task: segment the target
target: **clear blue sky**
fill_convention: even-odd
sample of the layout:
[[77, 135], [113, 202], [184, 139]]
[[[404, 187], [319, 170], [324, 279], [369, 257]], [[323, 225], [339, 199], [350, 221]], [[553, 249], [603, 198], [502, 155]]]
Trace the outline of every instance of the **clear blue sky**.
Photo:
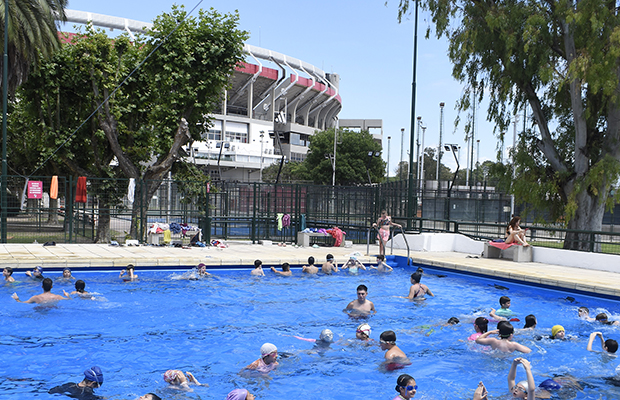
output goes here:
[[[399, 25], [397, 18], [397, 0], [390, 0], [386, 6], [384, 0], [315, 0], [311, 2], [275, 0], [252, 1], [246, 0], [205, 0], [199, 7], [206, 9], [212, 7], [221, 12], [240, 11], [240, 28], [250, 32], [249, 43], [295, 57], [340, 76], [340, 93], [344, 104], [339, 118], [376, 118], [384, 121], [384, 150], [383, 159], [387, 160], [387, 137], [391, 135], [390, 165], [391, 177], [400, 159], [401, 149], [401, 127], [405, 128], [404, 159], [408, 160], [410, 126], [413, 50], [413, 16]], [[430, 25], [429, 14], [422, 12], [419, 19], [418, 47], [417, 96], [416, 114], [422, 117], [426, 127], [425, 147], [437, 146], [439, 139], [440, 113], [439, 102], [445, 102], [444, 115], [443, 142], [462, 145], [460, 162], [462, 167], [466, 162], [463, 122], [455, 131], [454, 122], [457, 117], [455, 105], [462, 92], [463, 86], [452, 78], [446, 42], [424, 38], [426, 29]], [[92, 12], [150, 22], [155, 16], [171, 9], [173, 0], [69, 0], [68, 9]], [[495, 160], [497, 141], [493, 134], [493, 128], [486, 120], [485, 105], [477, 111], [477, 139], [480, 139], [480, 162], [488, 159]], [[445, 154], [443, 160], [453, 170], [455, 163], [451, 154]], [[182, 3], [190, 11], [199, 0]], [[66, 26], [64, 30], [72, 30], [72, 26]], [[461, 115], [462, 122], [468, 115]]]

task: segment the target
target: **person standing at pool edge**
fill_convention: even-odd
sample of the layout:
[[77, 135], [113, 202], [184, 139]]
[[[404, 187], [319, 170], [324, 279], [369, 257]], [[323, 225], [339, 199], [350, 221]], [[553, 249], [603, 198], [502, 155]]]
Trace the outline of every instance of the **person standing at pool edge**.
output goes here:
[[377, 222], [372, 225], [376, 228], [378, 227], [379, 229], [377, 237], [379, 239], [380, 249], [380, 255], [385, 255], [385, 251], [384, 244], [389, 240], [390, 234], [390, 226], [396, 226], [402, 228], [402, 226], [398, 224], [392, 222], [391, 217], [388, 215], [386, 210], [382, 210], [381, 215]]
[[250, 370], [255, 370], [262, 373], [267, 373], [275, 369], [278, 365], [277, 359], [278, 355], [277, 347], [270, 343], [264, 343], [260, 349], [261, 353], [261, 357], [249, 365], [244, 368]]
[[49, 394], [63, 394], [67, 396], [81, 400], [91, 400], [102, 399], [102, 397], [94, 395], [94, 389], [100, 387], [103, 383], [103, 375], [101, 370], [98, 366], [94, 366], [84, 371], [84, 379], [79, 383], [68, 382], [60, 386], [56, 386], [48, 391]]
[[362, 314], [367, 315], [372, 313], [376, 313], [376, 311], [373, 303], [366, 299], [368, 290], [365, 285], [359, 285], [357, 288], [357, 299], [350, 302], [347, 306], [344, 311], [347, 312], [354, 311], [358, 314]]
[[63, 294], [67, 297], [65, 297], [51, 293], [51, 290], [53, 286], [53, 281], [49, 278], [45, 278], [42, 283], [43, 293], [41, 294], [32, 296], [31, 298], [25, 301], [21, 301], [16, 293], [13, 293], [12, 298], [18, 302], [23, 303], [35, 303], [40, 304], [56, 302], [57, 301], [70, 299], [69, 294], [63, 290]]

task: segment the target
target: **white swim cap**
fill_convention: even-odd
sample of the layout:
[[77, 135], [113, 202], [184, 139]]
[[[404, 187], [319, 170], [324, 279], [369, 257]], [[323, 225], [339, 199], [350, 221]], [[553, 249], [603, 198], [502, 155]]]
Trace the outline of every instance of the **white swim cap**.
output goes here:
[[357, 327], [357, 331], [363, 332], [369, 336], [370, 336], [371, 332], [371, 328], [369, 324], [365, 323], [363, 323]]
[[277, 351], [277, 347], [273, 344], [269, 343], [265, 343], [260, 347], [261, 354], [263, 357], [276, 351]]
[[333, 335], [332, 331], [328, 329], [324, 329], [320, 334], [319, 340], [330, 343], [333, 342]]
[[525, 389], [525, 393], [527, 394], [529, 390], [529, 386], [527, 381], [525, 380], [518, 382], [518, 385], [520, 385]]

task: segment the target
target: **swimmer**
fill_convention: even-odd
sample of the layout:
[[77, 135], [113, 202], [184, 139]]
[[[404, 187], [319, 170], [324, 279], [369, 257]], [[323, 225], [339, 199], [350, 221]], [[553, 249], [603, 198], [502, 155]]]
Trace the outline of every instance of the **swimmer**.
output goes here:
[[494, 319], [498, 321], [506, 321], [515, 314], [510, 310], [511, 303], [511, 299], [507, 296], [501, 296], [499, 300], [500, 305], [500, 309], [496, 310], [492, 308], [489, 315]]
[[587, 346], [587, 351], [597, 352], [592, 349], [593, 343], [596, 337], [599, 337], [602, 349], [606, 352], [611, 354], [616, 353], [618, 348], [618, 344], [616, 340], [610, 339], [605, 340], [601, 332], [594, 332], [590, 334], [589, 340]]
[[98, 399], [102, 397], [94, 395], [94, 389], [101, 387], [104, 381], [101, 369], [97, 366], [94, 366], [84, 371], [84, 379], [78, 383], [69, 382], [53, 388], [48, 391], [49, 394], [63, 394], [70, 397], [80, 399]]
[[254, 266], [255, 266], [251, 273], [252, 276], [265, 276], [262, 266], [262, 261], [257, 259], [256, 261], [255, 259]]
[[372, 269], [376, 269], [378, 273], [379, 272], [382, 273], [389, 272], [393, 271], [393, 268], [388, 265], [385, 261], [385, 256], [383, 255], [378, 255], [376, 258], [377, 265], [376, 267], [372, 266], [368, 266]]
[[168, 370], [163, 374], [164, 381], [173, 387], [179, 389], [189, 389], [189, 384], [192, 383], [200, 386], [201, 384], [194, 376], [191, 372], [186, 372], [187, 376], [180, 370]]
[[596, 315], [595, 320], [605, 325], [620, 325], [620, 321], [609, 321], [608, 318], [607, 314], [603, 313], [598, 313], [600, 314]]
[[366, 268], [360, 261], [359, 262], [355, 256], [350, 256], [349, 260], [341, 267], [342, 270], [347, 269], [349, 270], [349, 273], [356, 274], [357, 274], [358, 270], [359, 269], [366, 270]]
[[199, 263], [197, 266], [197, 272], [199, 277], [210, 277], [213, 275], [206, 271], [206, 264], [202, 263]]
[[14, 281], [16, 280], [12, 277], [13, 271], [14, 270], [10, 267], [5, 267], [3, 271], [3, 276], [5, 280], [6, 283], [16, 282]]
[[395, 332], [391, 331], [384, 331], [380, 336], [380, 348], [387, 351], [384, 356], [386, 362], [393, 363], [393, 362], [404, 363], [408, 363], [409, 361], [407, 357], [403, 351], [396, 345], [396, 336]]
[[283, 263], [281, 267], [282, 269], [282, 271], [280, 271], [276, 270], [272, 265], [271, 270], [271, 271], [282, 276], [292, 276], [292, 270], [291, 272], [289, 263], [285, 263], [287, 262]]
[[319, 268], [314, 265], [315, 261], [314, 257], [310, 256], [308, 259], [308, 265], [304, 265], [302, 268], [302, 273], [312, 274], [316, 274], [319, 272]]
[[[523, 358], [519, 357], [513, 360], [507, 379], [509, 390], [514, 398], [533, 400], [535, 399], [535, 387], [536, 389], [534, 378], [531, 369], [531, 365], [529, 361]], [[527, 380], [520, 381], [519, 383], [516, 383], [516, 370], [519, 363], [523, 366], [526, 373]]]
[[563, 326], [559, 325], [554, 325], [551, 330], [551, 334], [550, 338], [553, 339], [565, 340], [565, 330]]
[[38, 266], [37, 266], [31, 271], [26, 271], [25, 274], [34, 280], [42, 281], [44, 278], [44, 276], [42, 274], [42, 267]]
[[523, 329], [532, 329], [536, 328], [537, 322], [537, 321], [536, 317], [532, 314], [525, 316], [525, 324]]
[[278, 351], [276, 346], [270, 343], [264, 343], [260, 349], [261, 353], [261, 357], [252, 363], [245, 367], [245, 369], [250, 370], [255, 370], [262, 373], [267, 373], [275, 369], [278, 365], [277, 356], [278, 358]]
[[364, 323], [359, 325], [356, 329], [356, 338], [363, 341], [368, 341], [373, 339], [370, 339], [371, 329], [370, 325], [366, 323]]
[[596, 318], [590, 317], [588, 308], [583, 306], [578, 308], [578, 316], [579, 318], [590, 322], [594, 322]]
[[334, 263], [334, 256], [331, 254], [327, 254], [326, 257], [326, 262], [322, 264], [321, 270], [324, 274], [328, 274], [329, 275], [333, 273], [331, 272], [338, 272], [338, 267], [336, 263]]
[[350, 302], [347, 306], [343, 311], [348, 312], [354, 311], [358, 314], [362, 314], [367, 315], [372, 313], [376, 313], [376, 311], [373, 303], [366, 299], [368, 290], [365, 285], [359, 285], [357, 288], [357, 299]]
[[434, 295], [430, 289], [426, 285], [419, 283], [423, 274], [416, 272], [411, 275], [410, 280], [412, 285], [410, 288], [408, 296], [403, 298], [406, 298], [412, 300], [416, 299], [417, 300], [423, 300], [425, 295], [427, 294], [434, 297]]
[[[513, 326], [508, 322], [500, 322], [497, 329], [484, 333], [474, 340], [479, 344], [491, 346], [495, 350], [508, 353], [515, 351], [518, 351], [524, 353], [529, 353], [532, 351], [528, 347], [512, 341], [514, 332]], [[494, 337], [489, 337], [490, 335], [494, 335], [499, 334], [499, 339]]]
[[144, 395], [139, 397], [137, 400], [163, 400], [159, 396], [153, 393], [148, 393]]
[[54, 303], [60, 300], [65, 300], [70, 299], [69, 294], [63, 290], [65, 297], [51, 293], [51, 290], [53, 286], [53, 281], [49, 278], [45, 278], [42, 283], [43, 293], [41, 294], [32, 296], [31, 298], [25, 301], [21, 301], [16, 293], [13, 293], [12, 298], [21, 303], [34, 303], [39, 304]]
[[407, 374], [403, 374], [398, 377], [397, 383], [395, 390], [400, 394], [393, 399], [394, 400], [412, 399], [415, 395], [418, 387], [414, 378]]
[[255, 400], [255, 396], [245, 389], [235, 389], [228, 393], [226, 400]]
[[71, 295], [76, 294], [80, 296], [90, 296], [90, 294], [89, 293], [85, 291], [85, 282], [82, 280], [77, 280], [75, 283], [75, 288], [76, 290], [70, 293]]
[[64, 268], [62, 278], [60, 279], [67, 280], [71, 280], [75, 279], [72, 275], [71, 270], [68, 268]]
[[480, 336], [488, 331], [488, 319], [484, 317], [478, 317], [474, 322], [474, 328], [476, 333], [473, 334], [468, 337], [469, 342], [470, 341], [474, 341]]
[[126, 268], [121, 271], [119, 275], [119, 278], [123, 278], [124, 281], [133, 281], [138, 279], [138, 275], [134, 272], [135, 267], [131, 264], [128, 264]]

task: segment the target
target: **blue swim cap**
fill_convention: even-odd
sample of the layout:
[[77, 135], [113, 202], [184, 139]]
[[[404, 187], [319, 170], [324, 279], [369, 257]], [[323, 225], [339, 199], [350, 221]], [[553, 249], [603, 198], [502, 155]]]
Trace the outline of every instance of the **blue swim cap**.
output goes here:
[[542, 388], [549, 390], [557, 390], [562, 388], [561, 384], [557, 382], [552, 379], [547, 379], [540, 383], [539, 387]]
[[101, 384], [103, 383], [103, 374], [101, 370], [98, 366], [94, 366], [84, 371], [84, 375], [87, 380]]

